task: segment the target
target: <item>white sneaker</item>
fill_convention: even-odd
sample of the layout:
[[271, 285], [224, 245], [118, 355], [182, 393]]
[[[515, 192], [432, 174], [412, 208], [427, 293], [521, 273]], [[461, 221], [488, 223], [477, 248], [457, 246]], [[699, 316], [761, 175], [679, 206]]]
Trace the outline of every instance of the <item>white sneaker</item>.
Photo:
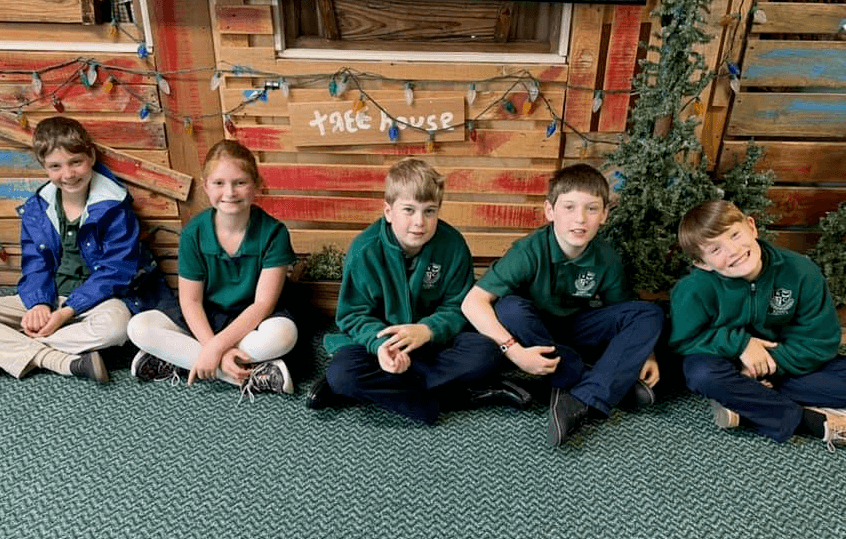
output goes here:
[[846, 445], [846, 409], [823, 408], [815, 407], [807, 407], [807, 409], [823, 414], [826, 418], [824, 426], [824, 434], [822, 439], [826, 444], [829, 451], [835, 451], [835, 446], [840, 445]]
[[725, 407], [713, 399], [709, 401], [713, 412], [715, 425], [723, 429], [729, 429], [738, 427], [740, 423], [740, 416], [735, 412]]

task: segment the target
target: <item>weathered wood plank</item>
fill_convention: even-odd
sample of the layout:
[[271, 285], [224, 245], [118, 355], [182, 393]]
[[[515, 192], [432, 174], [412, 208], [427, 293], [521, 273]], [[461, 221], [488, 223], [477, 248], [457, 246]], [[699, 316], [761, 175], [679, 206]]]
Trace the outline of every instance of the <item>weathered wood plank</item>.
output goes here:
[[[641, 6], [616, 6], [614, 10], [611, 34], [608, 51], [603, 89], [613, 91], [631, 89], [631, 81], [636, 59], [640, 29]], [[626, 92], [620, 93], [604, 93], [603, 98], [603, 103], [600, 114], [598, 131], [603, 132], [616, 132], [625, 130], [631, 96]]]
[[766, 13], [766, 22], [753, 22], [751, 33], [808, 34], [835, 34], [840, 23], [844, 17], [844, 9], [842, 3], [809, 3], [787, 2], [783, 3], [769, 2], [758, 2], [757, 9]]
[[248, 65], [253, 69], [269, 73], [284, 74], [291, 77], [299, 75], [313, 76], [318, 66], [320, 72], [331, 74], [345, 68], [362, 72], [378, 72], [382, 77], [405, 80], [429, 80], [474, 82], [510, 74], [527, 73], [541, 82], [567, 82], [568, 70], [567, 65], [537, 65], [490, 63], [457, 63], [453, 64], [433, 62], [376, 62], [332, 60], [313, 62], [298, 60], [276, 60], [273, 48], [251, 48], [225, 47], [220, 50], [218, 65], [225, 69], [232, 65]]
[[[846, 42], [794, 41], [786, 41], [754, 40], [749, 43], [744, 61], [743, 81], [745, 86], [812, 87], [846, 88]], [[842, 14], [846, 17], [846, 8]]]
[[768, 192], [768, 196], [775, 203], [769, 210], [780, 217], [775, 224], [782, 227], [791, 226], [804, 226], [815, 227], [828, 211], [836, 211], [839, 203], [846, 199], [846, 188], [804, 187], [780, 187], [772, 187]]
[[133, 198], [133, 209], [139, 218], [179, 218], [179, 210], [176, 201], [170, 198], [133, 185], [127, 184], [126, 186]]
[[[117, 174], [128, 181], [138, 183], [156, 192], [181, 200], [186, 200], [192, 180], [190, 176], [181, 173], [114, 149], [103, 144], [96, 143], [99, 159], [109, 168]], [[0, 115], [0, 137], [29, 146], [31, 145], [32, 127], [25, 129], [5, 115]], [[103, 129], [90, 130], [88, 126], [92, 123], [85, 119], [85, 127], [92, 134], [92, 138], [99, 138], [94, 134]]]
[[[29, 85], [33, 71], [43, 72], [41, 77], [44, 83], [62, 83], [74, 76], [79, 70], [88, 64], [84, 62], [77, 61], [80, 57], [74, 54], [68, 53], [21, 51], [0, 51], [0, 65], [4, 69], [0, 74], [0, 82], [21, 82]], [[107, 71], [109, 67], [122, 68], [122, 70], [116, 73], [116, 78], [123, 84], [142, 84], [150, 81], [145, 74], [152, 68], [146, 61], [133, 54], [108, 54], [104, 53], [97, 56], [98, 63]], [[50, 69], [68, 62], [69, 65], [54, 69]]]
[[[546, 137], [545, 126], [540, 126], [534, 131], [477, 130], [477, 140], [464, 142], [441, 142], [435, 137], [435, 154], [445, 156], [487, 156], [496, 157], [559, 158], [559, 133]], [[258, 125], [237, 125], [235, 138], [254, 151], [293, 152], [298, 151], [292, 139], [290, 126]], [[399, 136], [399, 144], [389, 145], [378, 145], [320, 147], [322, 153], [344, 154], [393, 155], [398, 156], [427, 154], [425, 144], [404, 144], [404, 133]]]
[[[286, 117], [290, 116], [289, 105], [304, 103], [326, 101], [328, 94], [326, 90], [291, 88], [289, 98], [285, 98], [281, 91], [268, 90], [266, 99], [256, 100], [231, 115], [234, 118], [245, 116], [261, 116]], [[473, 104], [466, 104], [466, 119], [487, 120], [510, 118], [497, 103], [501, 98], [504, 92], [493, 90], [487, 91], [482, 88], [478, 88], [476, 99]], [[221, 92], [224, 110], [232, 110], [245, 102], [250, 90], [238, 89], [226, 89]], [[552, 84], [547, 87], [541, 86], [543, 96], [555, 111], [563, 110], [566, 95]], [[367, 94], [384, 107], [387, 102], [400, 100], [404, 103], [404, 90], [375, 90], [367, 89]], [[414, 89], [414, 100], [436, 99], [458, 95], [463, 98], [464, 92], [456, 94], [455, 90], [422, 90]], [[527, 98], [527, 92], [513, 92], [508, 95], [518, 111], [522, 112], [523, 104]], [[540, 120], [547, 118], [549, 114], [544, 105], [536, 105], [532, 113], [528, 118]], [[357, 97], [356, 92], [348, 92], [346, 97], [353, 100]], [[520, 118], [526, 118], [521, 112]]]
[[[343, 223], [347, 225], [368, 225], [380, 216], [384, 207], [384, 200], [376, 198], [330, 197], [287, 195], [278, 197], [265, 195], [256, 197], [256, 203], [274, 216], [284, 221], [325, 222]], [[440, 217], [456, 227], [494, 227], [498, 229], [531, 229], [545, 223], [542, 207], [536, 204], [498, 204], [443, 201]]]
[[810, 249], [815, 247], [821, 234], [817, 231], [809, 230], [774, 230], [775, 239], [774, 243], [782, 247], [804, 254]]
[[[319, 165], [284, 164], [259, 164], [260, 172], [268, 189], [295, 191], [344, 191], [380, 193], [384, 191], [385, 179], [389, 166]], [[463, 168], [457, 169], [438, 167], [438, 171], [444, 176], [446, 193], [465, 193], [545, 195], [552, 170]]]
[[[834, 184], [846, 184], [846, 175], [844, 175], [844, 162], [846, 162], [846, 143], [786, 141], [761, 141], [756, 143], [763, 148], [764, 154], [756, 166], [757, 171], [771, 170], [775, 173], [777, 182]], [[725, 141], [723, 151], [718, 169], [719, 173], [723, 174], [745, 158], [747, 145], [746, 141]]]
[[[99, 85], [87, 90], [83, 85], [74, 84], [60, 88], [53, 84], [44, 84], [41, 96], [57, 96], [68, 114], [79, 112], [110, 113], [129, 113], [136, 115], [145, 102], [155, 108], [160, 106], [157, 92], [154, 86], [147, 85], [116, 85], [111, 93], [104, 92]], [[0, 106], [12, 107], [36, 98], [30, 84], [0, 84]], [[44, 97], [23, 107], [23, 111], [30, 117], [33, 123], [43, 116], [37, 116], [31, 113], [47, 113], [51, 116], [57, 114], [51, 97]], [[127, 91], [121, 88], [127, 86]]]
[[727, 131], [728, 136], [748, 136], [841, 137], [846, 133], [846, 96], [834, 94], [793, 94], [771, 93], [763, 94], [741, 93], [736, 99]]
[[564, 119], [575, 129], [581, 132], [589, 131], [592, 114], [592, 105], [599, 61], [601, 36], [604, 7], [596, 5], [582, 4], [574, 4], [573, 9], [573, 24], [571, 32], [570, 73], [569, 89], [564, 109]]
[[67, 23], [82, 23], [89, 24], [93, 23], [93, 0], [4, 0], [0, 5], [0, 21], [13, 22], [44, 22]]
[[223, 33], [248, 34], [252, 35], [273, 34], [273, 26], [271, 6], [267, 5], [235, 6], [216, 5], [215, 10], [218, 30]]

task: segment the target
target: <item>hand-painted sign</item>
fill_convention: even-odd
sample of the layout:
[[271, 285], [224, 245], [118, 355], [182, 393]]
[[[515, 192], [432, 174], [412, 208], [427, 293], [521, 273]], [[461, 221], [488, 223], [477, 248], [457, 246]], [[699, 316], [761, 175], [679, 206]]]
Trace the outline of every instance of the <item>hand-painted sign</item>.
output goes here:
[[[289, 103], [290, 119], [295, 146], [322, 146], [414, 142], [418, 143], [426, 141], [432, 133], [436, 141], [461, 141], [465, 140], [464, 127], [464, 100], [463, 95], [449, 98], [425, 99], [415, 100], [410, 106], [403, 100], [388, 100], [379, 102], [382, 110], [373, 103], [367, 103], [363, 109], [356, 111], [356, 101], [343, 101], [300, 103]], [[395, 140], [391, 140], [391, 128], [395, 123], [398, 135]]]

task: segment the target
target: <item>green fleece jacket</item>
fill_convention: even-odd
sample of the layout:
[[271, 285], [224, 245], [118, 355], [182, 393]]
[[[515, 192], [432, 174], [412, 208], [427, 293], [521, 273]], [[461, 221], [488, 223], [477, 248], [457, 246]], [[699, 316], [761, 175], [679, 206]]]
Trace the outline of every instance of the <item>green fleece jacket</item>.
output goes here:
[[808, 257], [760, 241], [764, 266], [761, 273], [754, 282], [722, 276], [715, 272], [696, 269], [676, 284], [671, 295], [671, 325], [670, 346], [682, 355], [705, 354], [735, 359], [743, 352], [752, 336], [779, 343], [770, 352], [778, 367], [778, 374], [803, 375], [814, 371], [837, 355], [841, 334], [836, 310], [825, 280], [820, 270]]
[[327, 351], [333, 353], [342, 347], [351, 344], [363, 344], [372, 355], [388, 337], [376, 338], [377, 333], [384, 328], [393, 325], [417, 323], [428, 325], [433, 335], [432, 342], [446, 344], [468, 324], [460, 309], [461, 302], [473, 284], [474, 280], [471, 254], [463, 237], [458, 231], [443, 221], [439, 221], [434, 236], [411, 261], [407, 260], [387, 221], [383, 217], [363, 231], [352, 243], [345, 258], [344, 268], [335, 321], [343, 334], [326, 335], [324, 341]]

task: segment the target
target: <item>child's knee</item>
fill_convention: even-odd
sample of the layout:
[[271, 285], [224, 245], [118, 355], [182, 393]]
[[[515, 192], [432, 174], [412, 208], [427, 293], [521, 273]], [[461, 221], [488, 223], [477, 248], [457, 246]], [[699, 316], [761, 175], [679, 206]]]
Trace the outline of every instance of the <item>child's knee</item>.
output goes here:
[[123, 345], [127, 338], [127, 329], [131, 314], [122, 302], [110, 304], [108, 309], [101, 310], [86, 317], [84, 321], [90, 332], [98, 341], [102, 341], [104, 347]]
[[507, 327], [513, 322], [519, 322], [525, 319], [528, 307], [532, 302], [516, 295], [509, 295], [501, 298], [495, 303], [494, 308], [497, 317], [501, 323]]
[[695, 357], [688, 356], [683, 361], [682, 367], [686, 383], [689, 389], [698, 393], [707, 393], [714, 383], [715, 379], [714, 374], [706, 362], [701, 361], [697, 361]]
[[129, 339], [136, 344], [148, 342], [152, 333], [152, 328], [156, 326], [158, 317], [155, 311], [145, 311], [132, 316], [128, 323], [126, 331]]

